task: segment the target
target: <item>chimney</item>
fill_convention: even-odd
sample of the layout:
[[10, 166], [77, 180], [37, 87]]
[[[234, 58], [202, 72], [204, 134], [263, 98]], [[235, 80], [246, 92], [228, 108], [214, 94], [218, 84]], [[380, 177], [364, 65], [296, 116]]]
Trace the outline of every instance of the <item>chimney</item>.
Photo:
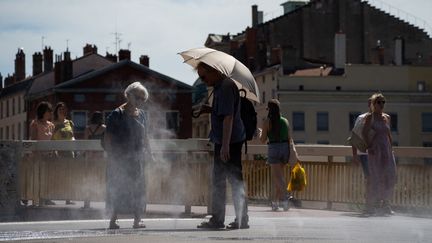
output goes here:
[[141, 65], [143, 65], [147, 67], [149, 67], [149, 56], [145, 55], [141, 55], [139, 59]]
[[283, 12], [284, 15], [293, 11], [294, 11], [299, 8], [307, 4], [307, 2], [297, 1], [287, 1], [287, 2], [280, 4], [283, 8], [284, 11]]
[[73, 75], [73, 66], [71, 58], [70, 53], [67, 49], [64, 53], [63, 67], [63, 71], [62, 76], [63, 76], [62, 80], [65, 81], [72, 79]]
[[41, 73], [42, 73], [42, 66], [43, 58], [42, 53], [39, 52], [35, 52], [33, 55], [33, 76], [37, 75]]
[[399, 37], [396, 37], [394, 41], [395, 41], [395, 46], [394, 61], [395, 65], [399, 66], [403, 65], [404, 55], [404, 41], [402, 37], [398, 36]]
[[61, 83], [62, 64], [62, 59], [61, 55], [57, 55], [55, 56], [54, 73], [54, 78], [55, 84], [57, 84]]
[[374, 64], [378, 64], [383, 65], [384, 63], [384, 49], [381, 44], [381, 40], [377, 40], [377, 44], [375, 48], [373, 48], [373, 58], [372, 63]]
[[53, 67], [53, 51], [50, 47], [46, 47], [46, 45], [43, 51], [43, 56], [44, 68], [44, 72], [47, 72], [52, 71]]
[[64, 57], [63, 61], [61, 55], [56, 55], [56, 60], [54, 70], [54, 75], [55, 83], [56, 85], [66, 81], [72, 79], [73, 75], [73, 68], [72, 61], [70, 57], [70, 53], [71, 52], [68, 51], [64, 52]]
[[119, 61], [126, 60], [131, 60], [131, 54], [130, 50], [122, 49], [120, 49], [119, 54]]
[[19, 48], [17, 54], [16, 53], [15, 66], [15, 73], [16, 81], [19, 81], [25, 79], [25, 56], [24, 52], [22, 48]]
[[92, 54], [97, 54], [97, 49], [96, 45], [94, 45], [86, 44], [83, 48], [83, 56], [84, 56]]
[[0, 92], [2, 90], [4, 86], [3, 83], [3, 78], [0, 72]]
[[4, 80], [4, 87], [7, 87], [11, 85], [15, 82], [15, 75], [12, 75], [12, 77], [9, 73], [8, 75]]
[[335, 34], [334, 45], [334, 65], [336, 69], [343, 69], [345, 68], [346, 60], [346, 35], [343, 33], [337, 33]]
[[105, 58], [115, 63], [117, 62], [117, 55], [108, 53], [107, 51], [106, 54]]
[[258, 11], [258, 6], [256, 5], [252, 5], [252, 27], [255, 27], [260, 24], [263, 23], [263, 11]]

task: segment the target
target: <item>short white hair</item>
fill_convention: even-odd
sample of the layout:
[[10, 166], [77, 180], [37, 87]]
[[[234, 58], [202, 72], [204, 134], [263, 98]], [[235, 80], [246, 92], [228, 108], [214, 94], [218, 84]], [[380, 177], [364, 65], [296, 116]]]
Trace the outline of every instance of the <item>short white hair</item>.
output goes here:
[[149, 99], [149, 94], [147, 89], [146, 89], [144, 85], [137, 81], [138, 82], [134, 82], [127, 86], [124, 92], [125, 97], [128, 99], [131, 94], [133, 95], [133, 93], [138, 91], [143, 93], [144, 95], [144, 101], [147, 101], [148, 97]]

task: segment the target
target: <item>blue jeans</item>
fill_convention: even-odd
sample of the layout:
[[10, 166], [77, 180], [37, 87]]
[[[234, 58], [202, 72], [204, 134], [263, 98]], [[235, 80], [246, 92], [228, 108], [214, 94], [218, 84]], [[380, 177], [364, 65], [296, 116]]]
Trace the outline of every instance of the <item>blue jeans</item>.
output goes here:
[[247, 208], [247, 204], [242, 173], [241, 152], [243, 142], [230, 144], [230, 160], [226, 162], [223, 162], [220, 157], [221, 144], [215, 144], [212, 183], [212, 200], [211, 204], [212, 214], [212, 220], [220, 223], [224, 223], [225, 217], [226, 191], [226, 180], [228, 177], [232, 190], [232, 196], [235, 210], [236, 218], [240, 220], [243, 224], [248, 222]]

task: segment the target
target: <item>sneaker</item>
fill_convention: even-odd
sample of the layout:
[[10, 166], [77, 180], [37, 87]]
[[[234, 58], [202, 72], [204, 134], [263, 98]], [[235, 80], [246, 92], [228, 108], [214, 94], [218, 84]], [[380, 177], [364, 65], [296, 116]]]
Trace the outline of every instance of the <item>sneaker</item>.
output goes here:
[[234, 220], [236, 221], [230, 223], [230, 224], [225, 228], [233, 230], [238, 229], [246, 229], [250, 228], [250, 227], [247, 221], [245, 219], [245, 222], [242, 222], [240, 226], [237, 220]]
[[389, 216], [394, 215], [394, 212], [389, 205], [387, 205], [381, 208], [380, 209], [380, 215], [385, 216]]
[[282, 200], [282, 206], [284, 211], [288, 211], [290, 207], [289, 202], [288, 200], [284, 200], [283, 202]]
[[277, 202], [271, 202], [271, 205], [272, 211], [278, 211], [278, 206]]
[[133, 227], [135, 229], [146, 228], [146, 227], [143, 222], [144, 221], [137, 221], [139, 222], [134, 222]]
[[44, 204], [47, 205], [56, 205], [56, 203], [51, 200], [44, 200]]
[[389, 216], [394, 215], [394, 212], [391, 207], [389, 201], [385, 200], [384, 199], [381, 210], [384, 216]]
[[221, 222], [217, 222], [213, 220], [210, 219], [208, 222], [203, 222], [197, 226], [197, 228], [206, 229], [221, 229], [225, 228], [225, 225]]
[[377, 212], [375, 208], [376, 207], [370, 206], [368, 205], [360, 215], [360, 217], [370, 217], [377, 216]]

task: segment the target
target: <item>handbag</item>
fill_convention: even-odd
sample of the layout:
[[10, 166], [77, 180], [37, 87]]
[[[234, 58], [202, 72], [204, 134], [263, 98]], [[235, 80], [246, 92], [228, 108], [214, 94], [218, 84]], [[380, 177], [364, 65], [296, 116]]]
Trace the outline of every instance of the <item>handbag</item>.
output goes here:
[[[352, 130], [350, 138], [349, 136], [348, 139], [348, 143], [356, 148], [360, 151], [362, 152], [366, 152], [368, 147], [368, 145], [362, 137], [353, 131]], [[375, 130], [371, 129], [368, 135], [368, 136], [370, 142], [373, 138], [375, 134]]]
[[299, 160], [298, 158], [298, 154], [296, 150], [294, 142], [293, 142], [289, 144], [290, 153], [289, 154], [289, 158], [288, 160], [289, 164], [293, 165]]
[[307, 184], [307, 178], [305, 169], [302, 167], [299, 161], [297, 161], [295, 165], [291, 171], [290, 176], [290, 180], [288, 184], [287, 189], [289, 192], [296, 191], [300, 191], [304, 190]]

